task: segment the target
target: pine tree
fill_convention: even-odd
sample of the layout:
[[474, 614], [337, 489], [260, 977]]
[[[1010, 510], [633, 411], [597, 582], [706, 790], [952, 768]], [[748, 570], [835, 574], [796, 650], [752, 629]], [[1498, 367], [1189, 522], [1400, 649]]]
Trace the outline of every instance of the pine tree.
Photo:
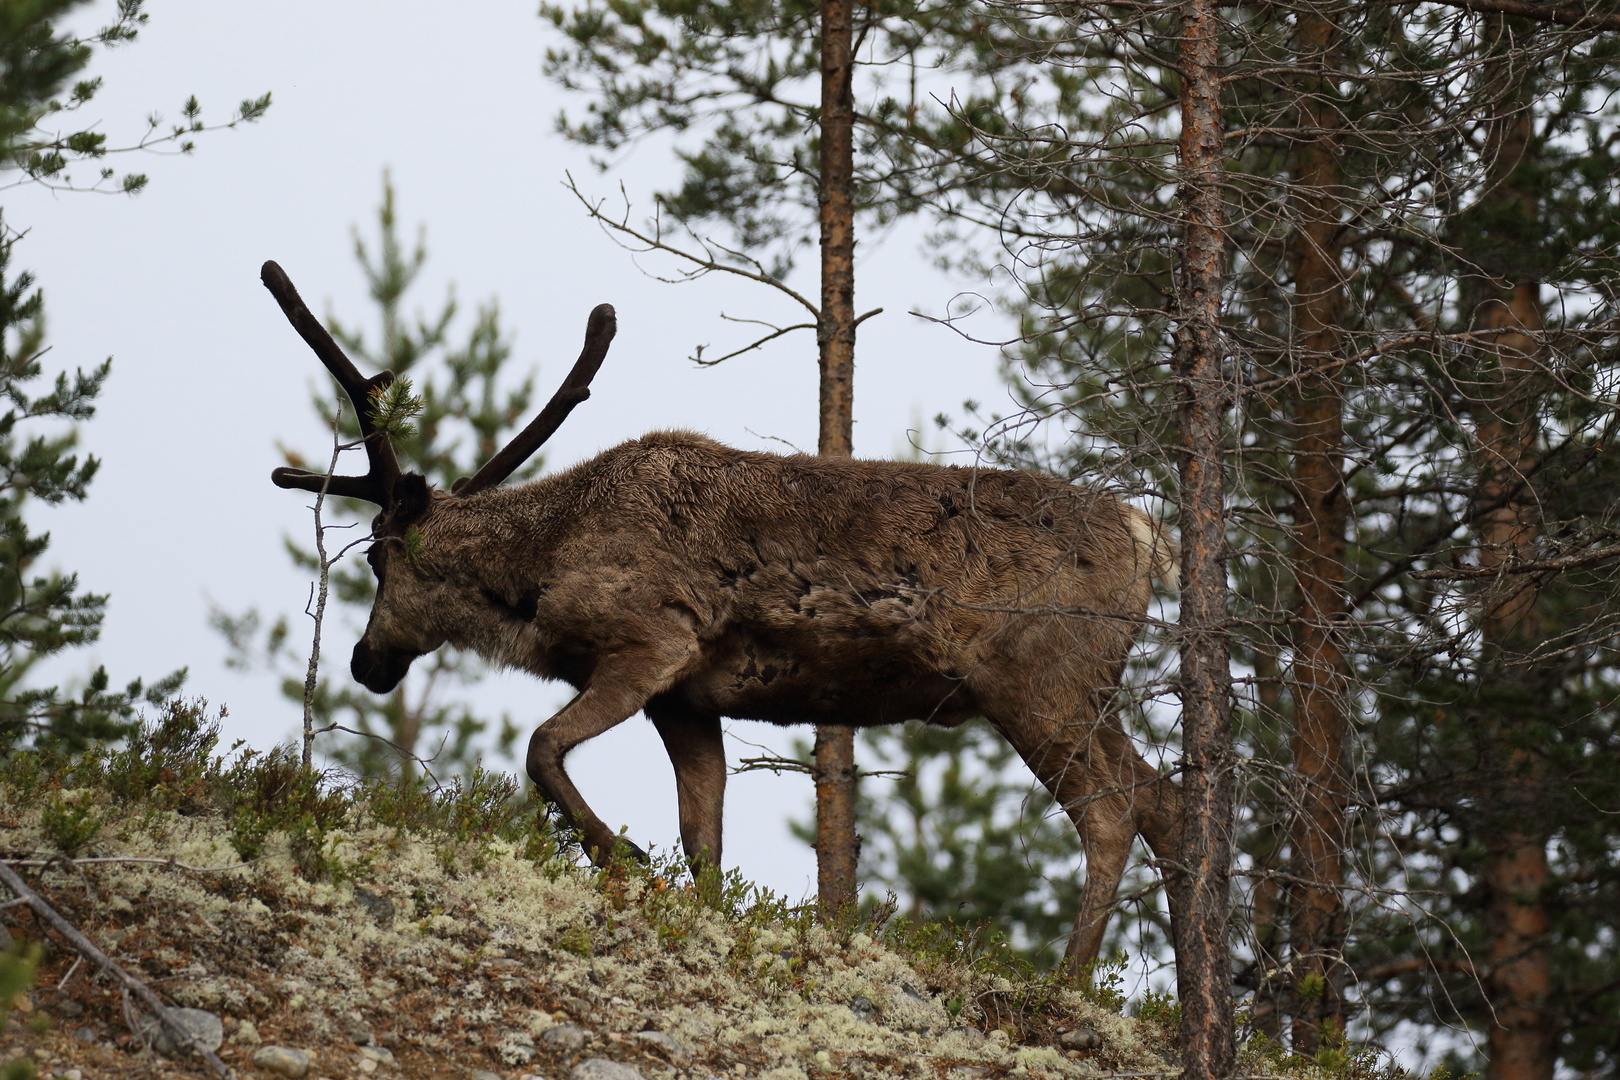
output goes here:
[[[1612, 1061], [1613, 965], [1604, 961], [1614, 886], [1612, 663], [1614, 531], [1604, 474], [1613, 404], [1615, 215], [1612, 111], [1613, 45], [1594, 22], [1567, 30], [1431, 8], [1411, 14], [1348, 4], [1234, 18], [1224, 80], [1234, 148], [1226, 182], [1232, 250], [1227, 338], [1241, 374], [1229, 539], [1235, 554], [1234, 654], [1259, 685], [1239, 699], [1247, 794], [1237, 836], [1256, 884], [1243, 972], [1268, 1033], [1331, 1062], [1342, 1019], [1362, 1015], [1379, 1031], [1416, 1020], [1437, 1028], [1462, 1016], [1490, 1043], [1493, 1075], [1551, 1076], [1558, 1051], [1589, 1069]], [[1014, 197], [1000, 187], [972, 197], [1014, 209], [1005, 231], [1025, 246], [1031, 408], [1081, 434], [1046, 456], [1037, 432], [1008, 423], [993, 451], [1067, 473], [1123, 477], [1153, 491], [1166, 388], [1156, 365], [1171, 344], [1156, 311], [1176, 295], [1162, 251], [1173, 246], [1169, 176], [1152, 169], [1151, 148], [1166, 145], [1162, 86], [1145, 63], [1114, 81], [1106, 108], [1048, 117], [1067, 151]], [[998, 134], [1008, 161], [1040, 162], [1038, 130], [1029, 147]], [[1109, 157], [1110, 132], [1131, 132], [1131, 148]]]
[[[0, 421], [0, 753], [28, 743], [70, 752], [127, 733], [139, 705], [163, 703], [177, 692], [185, 672], [176, 672], [146, 687], [139, 678], [115, 689], [104, 667], [94, 670], [76, 692], [28, 684], [39, 662], [98, 639], [108, 597], [82, 590], [77, 574], [40, 570], [49, 549], [50, 534], [35, 532], [30, 521], [44, 508], [85, 499], [100, 462], [74, 453], [77, 423], [88, 420], [110, 371], [110, 359], [90, 371], [60, 372], [43, 391], [32, 385], [45, 375], [45, 301], [30, 272], [16, 269], [12, 260], [23, 233], [0, 215], [0, 394], [8, 406]], [[108, 155], [164, 147], [190, 152], [195, 135], [208, 129], [194, 97], [182, 107], [183, 122], [166, 126], [155, 114], [142, 134], [125, 145], [114, 145], [93, 121], [64, 131], [60, 126], [95, 99], [101, 79], [78, 79], [98, 47], [111, 48], [134, 41], [146, 17], [142, 0], [120, 0], [114, 21], [87, 38], [60, 33], [59, 24], [83, 0], [39, 0], [0, 5], [0, 166], [19, 183], [37, 183], [59, 190], [114, 190], [134, 194], [148, 183], [143, 173], [118, 174], [104, 163]], [[257, 119], [269, 106], [269, 94], [245, 102], [225, 128]], [[96, 179], [76, 181], [69, 169], [92, 163]]]

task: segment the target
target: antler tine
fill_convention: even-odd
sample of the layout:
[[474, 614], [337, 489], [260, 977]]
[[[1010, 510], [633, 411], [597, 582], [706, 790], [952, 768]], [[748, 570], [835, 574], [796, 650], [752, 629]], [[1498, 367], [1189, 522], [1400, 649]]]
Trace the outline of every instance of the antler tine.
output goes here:
[[452, 493], [465, 497], [498, 485], [535, 453], [561, 425], [572, 410], [590, 396], [589, 385], [600, 367], [616, 332], [616, 314], [612, 305], [602, 304], [594, 308], [589, 317], [583, 350], [567, 378], [536, 418], [472, 476], [458, 479], [452, 486]]
[[361, 375], [324, 327], [309, 310], [282, 268], [274, 260], [263, 263], [260, 277], [296, 331], [300, 334], [348, 396], [356, 411], [369, 462], [368, 473], [363, 477], [332, 476], [329, 481], [323, 475], [286, 467], [273, 470], [272, 480], [277, 486], [317, 492], [324, 486], [329, 493], [366, 500], [382, 506], [390, 505], [400, 470], [388, 438], [377, 431], [370, 417], [370, 395], [392, 384], [393, 372], [383, 371], [368, 380]]

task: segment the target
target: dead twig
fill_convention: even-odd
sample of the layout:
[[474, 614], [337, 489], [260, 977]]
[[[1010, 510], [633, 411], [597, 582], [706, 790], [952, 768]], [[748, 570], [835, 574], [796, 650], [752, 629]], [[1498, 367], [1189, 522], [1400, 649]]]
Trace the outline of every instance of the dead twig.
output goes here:
[[[146, 857], [124, 856], [89, 857], [73, 859], [57, 856], [38, 859], [2, 859], [0, 863], [14, 867], [41, 867], [56, 864], [79, 866], [105, 864], [139, 864], [163, 866], [195, 873], [219, 873], [251, 867], [254, 862], [245, 862], [223, 867], [201, 867], [182, 862], [173, 857]], [[11, 901], [0, 904], [0, 908], [10, 906], [24, 901]]]
[[[10, 865], [0, 861], [0, 880], [83, 956], [117, 979], [126, 994], [132, 993], [144, 1003], [163, 1026], [169, 1029], [177, 1045], [192, 1047], [219, 1076], [235, 1079], [236, 1075], [220, 1058], [172, 1019], [169, 1009], [153, 991], [106, 955], [41, 897], [30, 888]], [[126, 999], [125, 1008], [126, 1020], [130, 1019], [131, 1010]]]

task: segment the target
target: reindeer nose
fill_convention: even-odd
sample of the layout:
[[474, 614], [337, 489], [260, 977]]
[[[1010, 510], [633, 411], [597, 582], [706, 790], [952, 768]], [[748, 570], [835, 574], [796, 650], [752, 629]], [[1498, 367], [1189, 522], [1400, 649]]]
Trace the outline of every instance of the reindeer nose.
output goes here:
[[382, 694], [392, 691], [404, 677], [416, 655], [400, 650], [385, 648], [381, 649], [373, 648], [364, 637], [356, 643], [351, 660], [351, 675], [371, 692]]

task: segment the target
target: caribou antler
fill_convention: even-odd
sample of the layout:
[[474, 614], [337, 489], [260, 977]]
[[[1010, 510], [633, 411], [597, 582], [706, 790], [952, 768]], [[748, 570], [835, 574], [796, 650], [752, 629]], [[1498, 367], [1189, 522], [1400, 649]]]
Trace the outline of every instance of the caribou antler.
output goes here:
[[472, 476], [459, 478], [452, 486], [452, 492], [462, 498], [498, 485], [527, 460], [560, 426], [572, 410], [590, 396], [589, 385], [603, 361], [616, 331], [616, 313], [611, 304], [602, 304], [594, 308], [589, 317], [582, 353], [561, 386], [534, 420]]
[[330, 494], [369, 501], [385, 507], [391, 505], [400, 470], [387, 435], [378, 431], [371, 419], [371, 396], [392, 384], [394, 377], [391, 371], [383, 371], [369, 379], [363, 377], [320, 322], [312, 315], [285, 273], [275, 261], [266, 261], [261, 268], [261, 279], [291, 323], [343, 389], [355, 408], [370, 467], [366, 476], [328, 476], [290, 467], [275, 468], [271, 479], [278, 487], [317, 492], [325, 490]]

